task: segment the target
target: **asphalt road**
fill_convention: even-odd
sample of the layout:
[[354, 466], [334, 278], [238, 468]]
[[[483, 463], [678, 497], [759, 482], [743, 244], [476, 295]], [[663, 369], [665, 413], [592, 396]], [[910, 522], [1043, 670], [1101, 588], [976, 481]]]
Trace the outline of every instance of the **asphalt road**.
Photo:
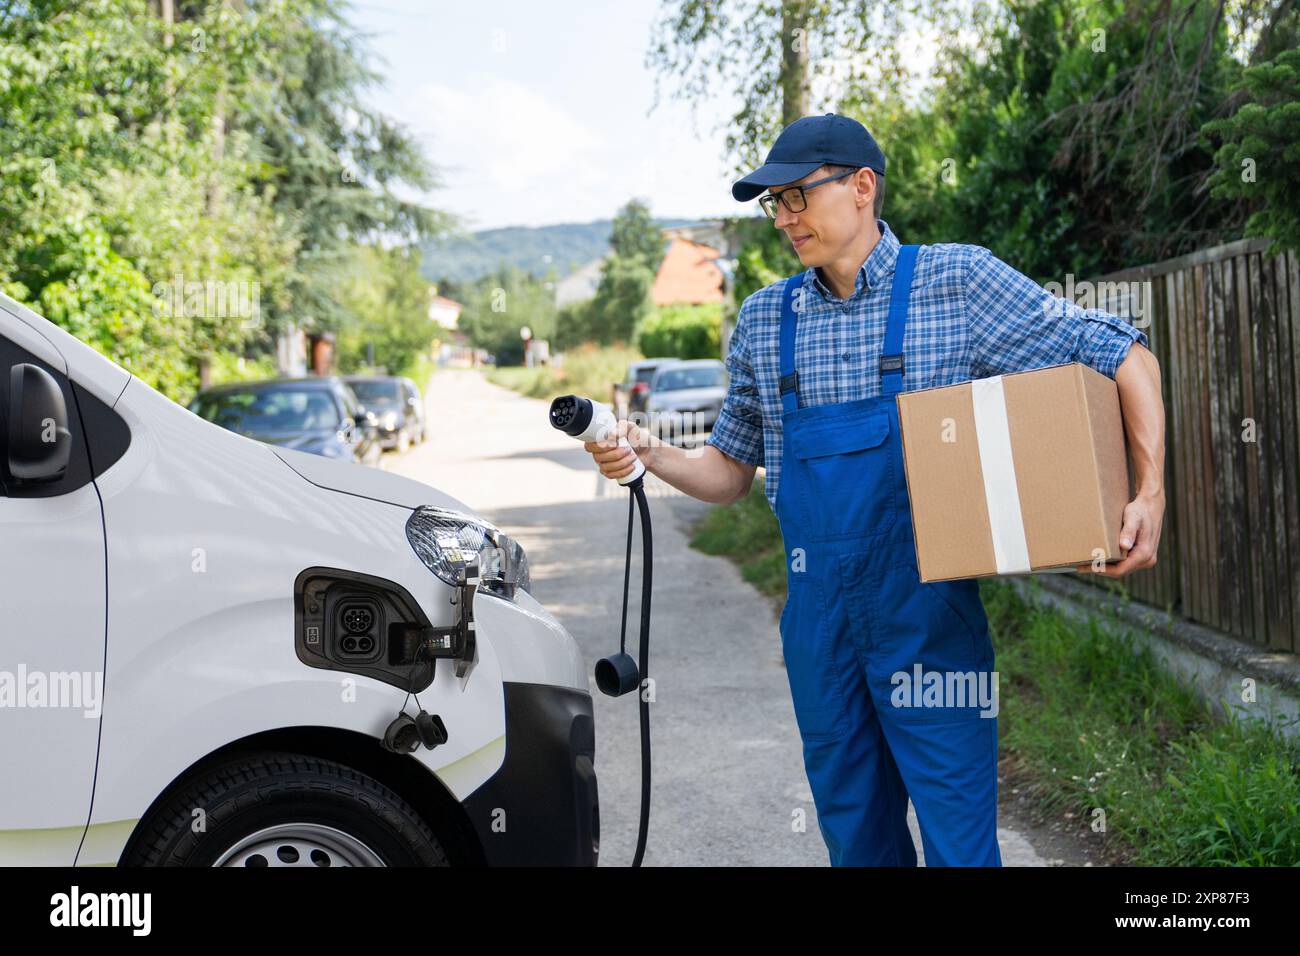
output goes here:
[[[655, 683], [655, 701], [650, 705], [653, 793], [645, 865], [828, 865], [802, 761], [801, 748], [781, 653], [778, 619], [769, 601], [744, 581], [729, 559], [707, 556], [689, 547], [689, 524], [710, 507], [647, 475], [655, 558], [649, 671]], [[451, 370], [434, 375], [425, 393], [431, 423], [429, 440], [401, 457], [387, 456], [386, 469], [435, 485], [480, 512], [520, 541], [529, 555], [535, 595], [571, 631], [590, 665], [618, 648], [628, 504], [628, 492], [602, 476], [580, 445], [548, 426], [547, 404], [489, 384], [479, 372]], [[598, 692], [592, 679], [601, 819], [601, 865], [627, 865], [633, 857], [639, 809], [639, 735], [636, 697], [609, 698]], [[1002, 825], [998, 833], [1005, 865], [1046, 865], [1020, 829]], [[635, 539], [628, 630], [629, 653], [636, 654], [640, 565], [639, 536]], [[908, 813], [920, 857], [921, 843], [914, 814]]]

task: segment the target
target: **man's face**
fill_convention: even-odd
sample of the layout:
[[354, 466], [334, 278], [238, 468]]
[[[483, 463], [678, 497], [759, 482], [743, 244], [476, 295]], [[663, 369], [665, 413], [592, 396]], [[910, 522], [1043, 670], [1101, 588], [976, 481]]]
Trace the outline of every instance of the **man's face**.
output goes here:
[[[837, 181], [825, 183], [805, 193], [806, 209], [797, 213], [790, 212], [784, 202], [779, 202], [777, 215], [772, 224], [785, 232], [801, 262], [807, 267], [823, 266], [839, 258], [849, 247], [861, 228], [861, 212], [863, 205], [858, 201], [860, 196], [870, 198], [864, 187], [873, 172], [859, 170], [853, 174]], [[832, 174], [823, 166], [799, 180], [769, 189], [772, 194], [794, 185], [804, 185], [824, 178]]]

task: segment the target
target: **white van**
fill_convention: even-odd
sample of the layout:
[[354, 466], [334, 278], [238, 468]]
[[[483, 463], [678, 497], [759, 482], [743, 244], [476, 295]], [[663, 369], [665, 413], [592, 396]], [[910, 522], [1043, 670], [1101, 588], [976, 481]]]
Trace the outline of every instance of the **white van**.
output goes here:
[[599, 846], [592, 707], [584, 662], [573, 638], [529, 593], [527, 562], [519, 546], [445, 493], [390, 473], [265, 445], [207, 423], [11, 298], [0, 299], [0, 864], [299, 866], [380, 865], [595, 865]]

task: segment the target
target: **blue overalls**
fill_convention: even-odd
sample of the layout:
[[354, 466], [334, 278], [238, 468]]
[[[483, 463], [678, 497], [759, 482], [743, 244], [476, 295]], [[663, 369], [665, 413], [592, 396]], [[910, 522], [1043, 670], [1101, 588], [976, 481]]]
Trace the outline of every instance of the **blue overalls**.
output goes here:
[[954, 693], [926, 698], [940, 706], [897, 706], [900, 700], [920, 702], [927, 672], [938, 672], [943, 683], [993, 679], [994, 655], [976, 580], [919, 583], [895, 395], [902, 389], [903, 343], [916, 246], [903, 245], [898, 253], [880, 369], [881, 396], [799, 408], [795, 366], [796, 298], [803, 276], [785, 281], [780, 333], [780, 381], [784, 446], [776, 508], [787, 555], [788, 598], [781, 619], [782, 646], [812, 794], [832, 865], [916, 866], [917, 855], [905, 820], [909, 795], [918, 817], [927, 865], [1001, 866], [996, 836], [997, 735], [995, 710], [970, 702], [958, 707]]

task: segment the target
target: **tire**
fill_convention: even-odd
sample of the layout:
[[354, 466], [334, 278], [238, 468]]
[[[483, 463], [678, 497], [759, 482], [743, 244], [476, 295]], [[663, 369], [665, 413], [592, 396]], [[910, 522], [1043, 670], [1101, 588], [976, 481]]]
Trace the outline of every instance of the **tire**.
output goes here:
[[[449, 866], [447, 854], [429, 826], [408, 802], [374, 778], [331, 760], [284, 753], [250, 754], [214, 767], [189, 780], [148, 815], [123, 856], [124, 866]], [[195, 833], [192, 824], [199, 818], [206, 822], [202, 832]]]

